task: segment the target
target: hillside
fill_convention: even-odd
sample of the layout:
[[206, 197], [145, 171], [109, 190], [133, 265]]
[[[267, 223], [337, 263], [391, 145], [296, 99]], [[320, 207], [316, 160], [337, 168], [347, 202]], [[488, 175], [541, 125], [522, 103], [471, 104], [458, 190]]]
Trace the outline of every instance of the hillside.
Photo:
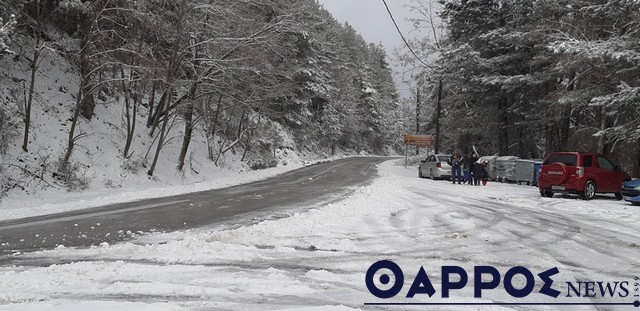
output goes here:
[[5, 32], [0, 31], [0, 41], [6, 44], [0, 56], [0, 172], [0, 200], [5, 197], [5, 204], [17, 205], [35, 198], [41, 202], [72, 190], [75, 197], [82, 191], [93, 193], [125, 192], [175, 185], [207, 183], [242, 172], [278, 166], [296, 167], [306, 161], [344, 154], [383, 154], [394, 152], [399, 134], [397, 95], [383, 48], [367, 43], [349, 26], [340, 24], [314, 1], [269, 1], [258, 3], [247, 2], [190, 0], [181, 2], [148, 0], [135, 2], [98, 0], [94, 1], [10, 1], [3, 5]]

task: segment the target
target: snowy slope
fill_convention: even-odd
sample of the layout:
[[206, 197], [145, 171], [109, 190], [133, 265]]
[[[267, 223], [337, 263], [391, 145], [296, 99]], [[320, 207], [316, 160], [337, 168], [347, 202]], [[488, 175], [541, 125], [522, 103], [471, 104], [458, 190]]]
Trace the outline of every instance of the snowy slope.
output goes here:
[[[469, 271], [475, 265], [493, 265], [502, 271], [519, 264], [538, 272], [556, 266], [563, 272], [556, 282], [591, 279], [602, 280], [625, 278], [640, 265], [640, 215], [637, 208], [606, 198], [588, 202], [571, 198], [542, 199], [533, 187], [491, 183], [483, 188], [418, 179], [414, 168], [406, 169], [388, 162], [379, 166], [380, 178], [341, 201], [323, 204], [312, 209], [291, 210], [289, 215], [276, 215], [242, 225], [228, 224], [202, 229], [144, 236], [132, 242], [81, 249], [60, 248], [53, 250], [12, 256], [14, 266], [0, 268], [0, 310], [67, 310], [71, 308], [134, 310], [197, 310], [202, 309], [249, 310], [365, 310], [363, 303], [377, 301], [367, 290], [364, 281], [365, 272], [372, 263], [382, 259], [393, 259], [405, 269], [408, 284], [421, 265], [430, 271], [437, 271], [441, 265], [461, 265]], [[485, 298], [473, 300], [473, 290], [469, 287], [456, 292], [453, 300], [419, 297], [414, 301], [513, 301], [503, 290], [487, 292]], [[527, 301], [545, 301], [542, 295], [532, 295]], [[497, 306], [477, 308], [495, 310], [505, 309]], [[438, 285], [441, 281], [436, 274], [431, 280]], [[449, 310], [456, 308], [449, 306], [435, 309]]]
[[[5, 156], [0, 156], [0, 219], [7, 219], [30, 216], [142, 199], [217, 188], [256, 180], [301, 167], [319, 159], [329, 159], [327, 155], [308, 150], [300, 151], [290, 134], [279, 124], [272, 122], [271, 126], [276, 134], [273, 139], [281, 142], [281, 147], [273, 152], [279, 167], [264, 171], [251, 171], [251, 163], [263, 159], [250, 157], [241, 162], [242, 150], [231, 150], [221, 158], [218, 166], [208, 159], [207, 143], [202, 131], [195, 131], [188, 152], [184, 170], [180, 172], [176, 168], [181, 145], [184, 125], [180, 122], [172, 124], [153, 177], [149, 177], [146, 173], [154, 154], [157, 138], [149, 136], [146, 124], [147, 110], [141, 106], [137, 120], [136, 135], [133, 141], [131, 158], [125, 159], [122, 154], [126, 138], [124, 122], [124, 104], [118, 97], [98, 96], [95, 115], [90, 121], [80, 118], [76, 134], [82, 136], [77, 142], [71, 161], [77, 168], [76, 174], [81, 186], [69, 192], [69, 187], [55, 177], [59, 161], [66, 150], [69, 129], [78, 86], [78, 78], [73, 66], [56, 52], [44, 49], [36, 80], [29, 148], [28, 154], [21, 150], [23, 129], [19, 128], [16, 137]], [[0, 61], [0, 98], [11, 106], [21, 106], [29, 81], [30, 69], [26, 60], [3, 57]], [[14, 117], [22, 125], [21, 111], [16, 111]]]

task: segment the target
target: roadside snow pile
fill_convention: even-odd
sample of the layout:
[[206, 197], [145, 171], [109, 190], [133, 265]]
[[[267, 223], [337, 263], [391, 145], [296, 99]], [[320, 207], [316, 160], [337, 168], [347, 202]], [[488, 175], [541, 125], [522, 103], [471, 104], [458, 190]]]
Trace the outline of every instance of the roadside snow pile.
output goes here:
[[[560, 284], [568, 280], [605, 280], [628, 273], [640, 264], [640, 248], [633, 244], [640, 240], [640, 216], [637, 209], [618, 201], [603, 199], [590, 202], [563, 198], [546, 199], [538, 197], [537, 188], [493, 183], [485, 187], [466, 186], [415, 178], [415, 168], [405, 169], [390, 162], [379, 165], [380, 177], [368, 186], [359, 188], [347, 198], [311, 209], [290, 210], [290, 217], [279, 217], [240, 226], [228, 224], [202, 229], [144, 236], [133, 242], [82, 249], [65, 248], [11, 256], [13, 267], [0, 267], [0, 296], [4, 304], [0, 309], [38, 309], [64, 310], [77, 302], [87, 309], [111, 308], [121, 310], [136, 310], [153, 306], [161, 310], [176, 308], [186, 309], [343, 310], [364, 309], [363, 302], [376, 302], [365, 286], [364, 275], [371, 264], [382, 259], [395, 260], [407, 273], [405, 292], [420, 266], [433, 273], [432, 282], [440, 283], [437, 271], [444, 265], [459, 265], [470, 271], [477, 265], [490, 265], [504, 271], [516, 265], [523, 265], [535, 271], [556, 267], [563, 273], [554, 280]], [[513, 300], [502, 290], [488, 291], [485, 300], [474, 300], [472, 286], [455, 292], [453, 299], [430, 298], [420, 295], [411, 302], [508, 301]], [[544, 301], [545, 296], [535, 295], [528, 298], [528, 302]]]
[[148, 199], [223, 188], [248, 183], [265, 179], [306, 166], [321, 162], [326, 162], [348, 157], [344, 155], [338, 155], [319, 160], [305, 160], [297, 159], [283, 166], [254, 171], [239, 172], [228, 169], [220, 168], [213, 174], [200, 181], [189, 179], [182, 179], [179, 175], [169, 186], [156, 183], [143, 181], [136, 185], [131, 185], [127, 187], [90, 189], [83, 192], [52, 191], [41, 191], [27, 196], [23, 193], [14, 193], [0, 202], [0, 220], [6, 220], [64, 212]]

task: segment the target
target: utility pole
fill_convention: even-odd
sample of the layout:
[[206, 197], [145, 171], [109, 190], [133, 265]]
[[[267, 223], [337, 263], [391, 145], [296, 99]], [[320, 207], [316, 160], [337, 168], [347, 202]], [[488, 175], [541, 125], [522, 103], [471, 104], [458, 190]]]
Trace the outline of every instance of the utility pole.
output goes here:
[[434, 150], [436, 154], [439, 153], [440, 147], [440, 135], [441, 137], [440, 128], [441, 106], [441, 102], [443, 89], [443, 85], [442, 80], [439, 80], [438, 93], [437, 97], [436, 110], [436, 118], [435, 143]]
[[[417, 99], [416, 106], [416, 135], [420, 135], [420, 123], [421, 95], [421, 91], [419, 83], [418, 82], [416, 98]], [[420, 154], [419, 146], [416, 146], [416, 155]]]

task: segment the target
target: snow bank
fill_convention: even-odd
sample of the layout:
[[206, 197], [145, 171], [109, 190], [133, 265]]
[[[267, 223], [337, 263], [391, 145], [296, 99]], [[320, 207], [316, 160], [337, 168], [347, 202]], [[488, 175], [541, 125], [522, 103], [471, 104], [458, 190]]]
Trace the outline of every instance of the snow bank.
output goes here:
[[[432, 181], [415, 177], [415, 168], [405, 169], [387, 162], [379, 166], [380, 177], [368, 186], [360, 188], [347, 198], [310, 209], [291, 210], [289, 217], [272, 218], [242, 226], [220, 225], [196, 230], [146, 235], [132, 242], [81, 249], [65, 248], [11, 256], [13, 266], [0, 267], [0, 310], [60, 309], [78, 304], [82, 309], [155, 310], [205, 309], [318, 310], [364, 310], [363, 302], [375, 302], [364, 283], [364, 274], [372, 263], [382, 259], [392, 259], [403, 266], [409, 283], [421, 265], [429, 271], [437, 271], [443, 265], [459, 265], [471, 270], [474, 265], [492, 265], [503, 271], [518, 264], [536, 270], [558, 267], [563, 274], [556, 281], [595, 279], [606, 280], [627, 274], [639, 264], [640, 217], [637, 208], [606, 198], [588, 202], [571, 198], [541, 198], [534, 187], [490, 183], [485, 187], [453, 185], [445, 181]], [[511, 301], [510, 297], [500, 290], [488, 292], [484, 301]], [[473, 300], [472, 288], [455, 291], [456, 298], [445, 302]], [[417, 297], [414, 302], [443, 302], [438, 298]], [[544, 301], [545, 296], [533, 295], [529, 302]], [[502, 311], [505, 307], [482, 308]], [[440, 283], [437, 274], [431, 280]]]

